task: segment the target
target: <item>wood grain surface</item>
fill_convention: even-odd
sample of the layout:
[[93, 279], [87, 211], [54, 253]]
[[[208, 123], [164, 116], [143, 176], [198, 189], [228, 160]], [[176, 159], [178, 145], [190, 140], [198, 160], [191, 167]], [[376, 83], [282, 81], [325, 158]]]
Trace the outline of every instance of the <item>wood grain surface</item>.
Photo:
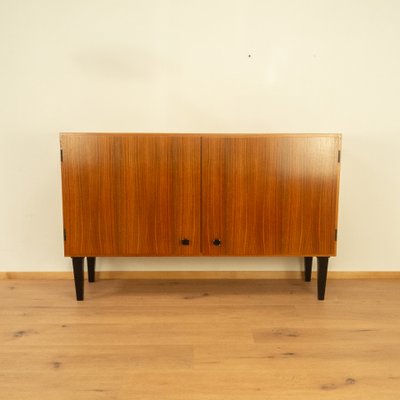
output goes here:
[[[297, 255], [302, 256], [311, 255], [330, 256], [336, 254], [335, 230], [337, 226], [337, 218], [339, 171], [338, 152], [340, 148], [340, 136], [268, 136], [262, 137], [217, 137], [207, 136], [202, 138], [202, 217], [203, 221], [202, 248], [203, 253], [209, 255]], [[212, 242], [216, 237], [222, 241], [222, 246], [214, 246]]]
[[85, 302], [74, 302], [73, 281], [42, 281], [2, 280], [0, 287], [0, 398], [10, 400], [95, 400], [102, 399], [129, 400], [133, 399], [250, 400], [398, 400], [400, 391], [400, 299], [399, 282], [391, 280], [330, 281], [326, 302], [318, 302], [314, 296], [316, 281], [306, 285], [299, 280], [280, 280], [148, 281], [100, 281], [87, 287]]
[[[63, 157], [62, 165], [64, 226], [66, 231], [65, 256], [129, 256], [198, 255], [200, 251], [200, 137], [162, 137], [129, 135], [61, 134]], [[189, 246], [182, 246], [181, 241], [184, 237], [190, 240]]]
[[[182, 134], [61, 134], [64, 226], [66, 235], [65, 256], [264, 256], [336, 256], [335, 231], [337, 227], [339, 172], [338, 154], [341, 143], [341, 135], [271, 134], [244, 135]], [[181, 239], [189, 239], [189, 246], [182, 245]], [[215, 239], [222, 241], [220, 247], [213, 244]]]

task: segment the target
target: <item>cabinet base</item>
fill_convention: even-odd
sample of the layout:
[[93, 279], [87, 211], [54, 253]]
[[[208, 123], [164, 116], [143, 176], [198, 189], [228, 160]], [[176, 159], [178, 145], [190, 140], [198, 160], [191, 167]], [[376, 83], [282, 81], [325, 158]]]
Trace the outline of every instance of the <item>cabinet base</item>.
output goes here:
[[[318, 279], [317, 277], [318, 296], [318, 300], [324, 300], [325, 296], [325, 293], [327, 277], [328, 265], [329, 257], [317, 257]], [[305, 275], [305, 281], [310, 283], [312, 275], [312, 267], [313, 257], [304, 257]]]
[[[84, 262], [84, 257], [72, 257], [73, 269], [77, 301], [82, 301], [84, 298], [84, 276], [83, 272]], [[317, 277], [318, 296], [318, 300], [324, 300], [326, 287], [328, 267], [329, 257], [317, 257], [318, 279]], [[88, 275], [88, 282], [95, 282], [95, 271], [96, 257], [87, 257]], [[304, 257], [305, 275], [305, 282], [311, 282], [313, 257]]]
[[76, 293], [76, 297], [77, 301], [83, 301], [84, 297], [84, 286], [83, 271], [84, 257], [74, 257], [72, 258], [73, 268], [74, 278]]
[[87, 257], [88, 275], [88, 281], [91, 282], [95, 282], [95, 268], [96, 258], [94, 257]]
[[[84, 257], [72, 257], [73, 268], [74, 278], [76, 293], [76, 297], [77, 301], [83, 301], [84, 297], [84, 275], [83, 271], [84, 267]], [[95, 282], [95, 269], [96, 257], [87, 257], [88, 275], [88, 282]]]

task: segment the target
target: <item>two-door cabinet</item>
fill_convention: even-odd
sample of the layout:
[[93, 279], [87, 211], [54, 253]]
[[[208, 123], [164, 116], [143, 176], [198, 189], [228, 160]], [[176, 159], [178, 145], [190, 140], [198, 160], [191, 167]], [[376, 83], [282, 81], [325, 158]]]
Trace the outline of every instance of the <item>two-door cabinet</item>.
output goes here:
[[311, 280], [312, 258], [318, 257], [318, 299], [324, 299], [329, 256], [336, 256], [341, 134], [221, 134], [61, 133], [62, 186], [65, 256], [72, 258], [77, 299], [83, 301], [83, 263], [87, 257], [89, 281], [93, 283], [96, 257], [171, 256], [294, 256], [304, 258], [306, 282]]

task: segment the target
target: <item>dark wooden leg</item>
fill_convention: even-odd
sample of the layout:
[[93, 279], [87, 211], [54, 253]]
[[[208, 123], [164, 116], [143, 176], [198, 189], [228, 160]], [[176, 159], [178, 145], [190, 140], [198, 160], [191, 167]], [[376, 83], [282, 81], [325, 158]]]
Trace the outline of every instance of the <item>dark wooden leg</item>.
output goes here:
[[96, 258], [94, 257], [87, 257], [88, 275], [88, 281], [91, 282], [95, 282], [95, 268]]
[[318, 299], [320, 300], [324, 300], [327, 277], [328, 265], [329, 257], [317, 257], [318, 263]]
[[78, 301], [82, 301], [84, 297], [84, 286], [83, 271], [84, 257], [72, 257], [73, 267], [75, 285], [76, 293], [76, 297]]
[[310, 282], [311, 281], [312, 271], [312, 264], [313, 258], [311, 257], [304, 257], [305, 273], [305, 280], [306, 282]]

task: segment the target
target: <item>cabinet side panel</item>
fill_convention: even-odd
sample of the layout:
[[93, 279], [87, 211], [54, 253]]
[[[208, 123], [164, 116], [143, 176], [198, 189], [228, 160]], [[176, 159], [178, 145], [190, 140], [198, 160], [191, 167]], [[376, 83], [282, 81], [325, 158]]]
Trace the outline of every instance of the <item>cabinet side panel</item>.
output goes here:
[[[335, 255], [335, 234], [337, 211], [338, 169], [337, 159], [340, 137], [336, 135], [313, 137], [289, 137], [209, 138], [203, 138], [203, 201], [203, 252], [207, 255]], [[221, 246], [217, 247], [212, 244], [212, 239], [218, 235], [222, 242]]]
[[[200, 138], [181, 138], [139, 135], [81, 135], [62, 135], [63, 159], [62, 171], [63, 181], [64, 222], [67, 236], [65, 243], [65, 256], [124, 256], [195, 255], [200, 253], [200, 229], [198, 211], [200, 204]], [[181, 241], [185, 237], [190, 239], [190, 246], [182, 246]]]

